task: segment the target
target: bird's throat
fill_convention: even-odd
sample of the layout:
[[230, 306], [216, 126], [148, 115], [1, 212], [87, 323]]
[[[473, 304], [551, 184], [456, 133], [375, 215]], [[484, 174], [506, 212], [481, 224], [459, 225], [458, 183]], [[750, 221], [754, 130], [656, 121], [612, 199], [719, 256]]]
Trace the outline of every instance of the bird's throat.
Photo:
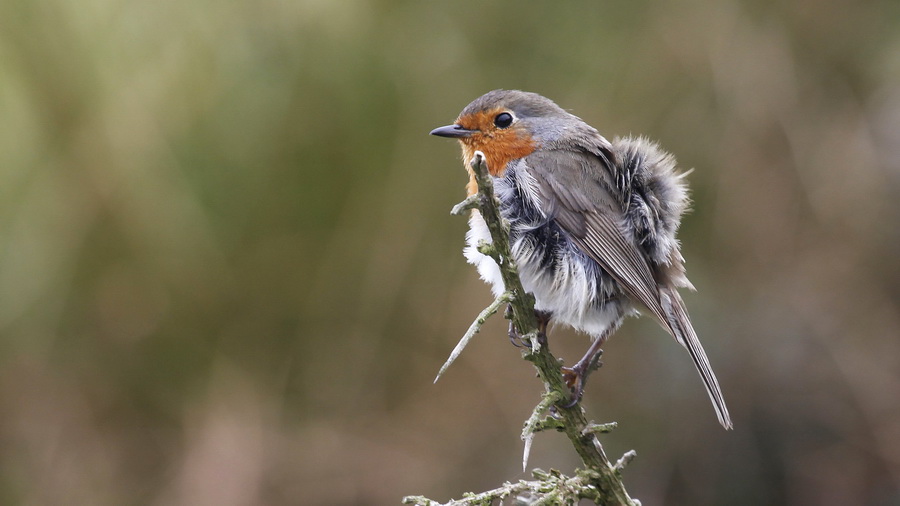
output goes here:
[[469, 181], [466, 187], [468, 196], [476, 193], [478, 189], [473, 170], [469, 164], [477, 151], [483, 152], [489, 173], [495, 177], [502, 177], [509, 162], [525, 157], [534, 152], [536, 148], [535, 142], [530, 138], [517, 135], [515, 131], [509, 131], [499, 131], [490, 136], [482, 134], [477, 134], [469, 138], [461, 140], [463, 158], [466, 169], [469, 174]]

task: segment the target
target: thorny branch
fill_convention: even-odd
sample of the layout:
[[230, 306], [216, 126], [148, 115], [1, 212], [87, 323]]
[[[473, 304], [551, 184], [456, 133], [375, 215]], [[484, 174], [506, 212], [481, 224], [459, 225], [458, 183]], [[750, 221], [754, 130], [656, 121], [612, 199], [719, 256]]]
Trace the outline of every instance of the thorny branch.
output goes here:
[[[484, 505], [513, 496], [523, 504], [575, 504], [581, 499], [588, 499], [602, 505], [639, 505], [639, 502], [629, 497], [621, 480], [621, 471], [636, 454], [631, 450], [614, 464], [609, 461], [596, 434], [610, 432], [616, 424], [589, 424], [579, 401], [569, 408], [560, 406], [570, 399], [571, 393], [563, 378], [560, 362], [538, 338], [538, 324], [534, 309], [534, 297], [524, 291], [510, 252], [509, 230], [500, 213], [500, 205], [494, 194], [492, 179], [488, 172], [483, 154], [477, 151], [470, 163], [480, 191], [454, 207], [453, 214], [459, 214], [468, 209], [477, 209], [483, 217], [490, 231], [493, 241], [479, 245], [479, 250], [493, 258], [499, 266], [507, 291], [479, 315], [451, 355], [438, 377], [458, 355], [488, 317], [495, 313], [502, 304], [508, 302], [511, 308], [511, 319], [527, 346], [522, 349], [523, 358], [533, 363], [545, 387], [543, 398], [526, 422], [522, 436], [526, 446], [523, 466], [527, 463], [528, 452], [533, 434], [538, 431], [552, 429], [565, 433], [582, 460], [585, 469], [576, 470], [576, 477], [567, 477], [556, 471], [546, 472], [534, 470], [535, 481], [522, 481], [479, 494], [467, 493], [463, 499], [451, 501], [445, 505]], [[438, 502], [419, 496], [404, 497], [403, 503], [410, 504], [441, 506]]]

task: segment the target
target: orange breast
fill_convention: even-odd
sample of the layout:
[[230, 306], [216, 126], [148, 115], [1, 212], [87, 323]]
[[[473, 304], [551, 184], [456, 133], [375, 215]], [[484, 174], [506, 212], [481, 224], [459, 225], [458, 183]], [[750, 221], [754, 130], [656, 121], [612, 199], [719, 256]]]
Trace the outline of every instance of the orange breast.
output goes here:
[[469, 164], [476, 150], [484, 153], [488, 169], [491, 175], [498, 177], [502, 176], [509, 162], [526, 156], [534, 152], [536, 148], [536, 143], [527, 131], [514, 125], [505, 129], [496, 128], [493, 123], [493, 118], [502, 110], [485, 111], [459, 118], [456, 122], [467, 129], [479, 131], [469, 138], [461, 139], [464, 163], [470, 176], [467, 186], [467, 193], [471, 195], [477, 192], [477, 184]]

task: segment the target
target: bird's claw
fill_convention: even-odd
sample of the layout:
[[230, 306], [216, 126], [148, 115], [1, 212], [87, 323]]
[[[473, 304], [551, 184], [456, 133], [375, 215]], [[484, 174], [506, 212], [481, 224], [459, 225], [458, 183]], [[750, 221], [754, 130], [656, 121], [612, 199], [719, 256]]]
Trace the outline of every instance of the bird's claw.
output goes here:
[[[531, 344], [527, 338], [526, 340], [516, 327], [512, 320], [513, 316], [512, 306], [508, 304], [504, 313], [504, 318], [510, 321], [508, 330], [508, 334], [511, 344], [519, 348], [525, 347], [530, 348]], [[535, 313], [538, 323], [537, 341], [543, 347], [547, 345], [547, 340], [546, 329], [552, 315], [548, 312], [536, 310]]]
[[511, 344], [518, 348], [521, 348], [525, 346], [522, 336], [518, 331], [511, 320], [509, 324], [508, 334]]
[[[515, 347], [520, 348], [526, 347], [527, 348], [531, 348], [531, 344], [516, 328], [514, 324], [510, 321], [508, 332], [509, 340]], [[536, 338], [538, 343], [542, 346], [546, 346], [548, 342], [546, 333], [542, 331], [538, 331]]]
[[603, 365], [599, 358], [602, 356], [602, 349], [595, 354], [584, 357], [572, 367], [562, 367], [563, 378], [572, 394], [570, 401], [566, 404], [560, 406], [566, 409], [569, 409], [575, 406], [582, 398], [588, 374]]
[[571, 398], [567, 403], [559, 405], [563, 408], [569, 409], [575, 406], [582, 398], [584, 386], [584, 377], [583, 373], [578, 372], [575, 368], [563, 367], [562, 370], [564, 380], [571, 393]]

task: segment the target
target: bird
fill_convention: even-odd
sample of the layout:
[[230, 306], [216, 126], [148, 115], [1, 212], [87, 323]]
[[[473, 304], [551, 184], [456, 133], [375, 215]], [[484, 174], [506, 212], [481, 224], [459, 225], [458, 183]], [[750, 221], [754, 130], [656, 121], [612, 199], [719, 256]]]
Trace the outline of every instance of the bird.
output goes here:
[[[466, 105], [453, 124], [433, 129], [430, 134], [460, 141], [464, 162], [471, 161], [477, 151], [482, 152], [500, 204], [501, 216], [508, 222], [511, 252], [525, 290], [533, 295], [542, 335], [549, 323], [566, 325], [591, 337], [592, 342], [584, 356], [570, 368], [564, 368], [566, 380], [574, 395], [570, 407], [581, 399], [587, 375], [598, 366], [603, 345], [628, 316], [649, 313], [688, 352], [702, 380], [721, 426], [730, 430], [733, 426], [719, 383], [693, 327], [679, 288], [695, 289], [686, 276], [677, 233], [683, 215], [690, 203], [684, 172], [677, 170], [675, 158], [644, 136], [615, 137], [611, 143], [593, 127], [542, 95], [518, 90], [492, 90]], [[495, 259], [479, 251], [478, 243], [492, 239], [482, 215], [475, 208], [470, 214], [464, 255], [498, 296], [506, 290]], [[469, 179], [466, 189], [469, 196], [479, 192], [473, 171], [466, 162]]]

